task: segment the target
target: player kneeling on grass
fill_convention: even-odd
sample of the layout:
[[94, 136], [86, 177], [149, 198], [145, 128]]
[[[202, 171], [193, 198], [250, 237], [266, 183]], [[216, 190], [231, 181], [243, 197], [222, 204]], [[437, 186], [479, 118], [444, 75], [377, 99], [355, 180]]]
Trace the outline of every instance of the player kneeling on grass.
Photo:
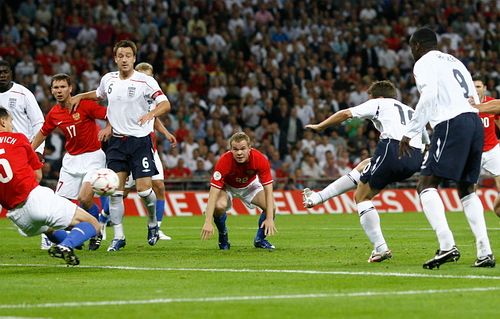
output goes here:
[[[0, 205], [8, 210], [7, 217], [19, 228], [21, 235], [32, 236], [45, 233], [54, 244], [49, 250], [49, 256], [63, 258], [68, 265], [79, 265], [79, 259], [74, 253], [74, 248], [82, 245], [85, 241], [99, 233], [99, 225], [96, 219], [72, 202], [62, 197], [55, 195], [51, 189], [39, 185], [37, 179], [41, 180], [41, 173], [34, 173], [43, 166], [26, 137], [20, 133], [13, 133], [12, 118], [5, 108], [0, 107], [0, 165], [2, 169], [0, 173]], [[68, 234], [64, 229], [73, 225], [72, 229]]]
[[262, 209], [258, 224], [258, 229], [254, 241], [254, 247], [271, 250], [276, 248], [266, 240], [266, 236], [273, 235], [276, 231], [274, 222], [275, 208], [273, 196], [273, 181], [269, 161], [262, 153], [255, 149], [251, 148], [250, 139], [244, 132], [238, 132], [231, 136], [229, 143], [230, 150], [222, 155], [216, 164], [211, 180], [211, 184], [207, 206], [205, 213], [206, 217], [201, 234], [201, 239], [209, 239], [214, 232], [212, 218], [219, 232], [219, 249], [228, 250], [230, 246], [226, 224], [226, 211], [230, 209], [233, 196], [238, 197], [250, 208], [256, 206]]
[[[379, 81], [373, 83], [368, 90], [370, 100], [358, 106], [337, 112], [319, 124], [310, 124], [305, 126], [316, 131], [321, 131], [330, 126], [339, 124], [353, 117], [371, 120], [380, 132], [380, 139], [374, 154], [367, 165], [363, 169], [360, 175], [355, 168], [346, 179], [351, 179], [352, 183], [359, 178], [355, 195], [360, 222], [364, 230], [374, 247], [374, 248], [367, 262], [379, 262], [392, 257], [392, 253], [385, 241], [381, 228], [379, 215], [372, 201], [375, 196], [390, 183], [401, 181], [412, 176], [415, 172], [419, 171], [423, 158], [422, 152], [423, 146], [422, 140], [428, 142], [429, 138], [424, 128], [421, 134], [410, 141], [410, 154], [399, 158], [399, 142], [402, 137], [405, 123], [409, 121], [413, 112], [411, 108], [396, 100], [396, 89], [390, 81]], [[309, 197], [316, 197], [320, 194], [305, 190], [304, 195], [304, 201], [307, 206], [313, 200]], [[352, 184], [346, 183], [347, 187]]]

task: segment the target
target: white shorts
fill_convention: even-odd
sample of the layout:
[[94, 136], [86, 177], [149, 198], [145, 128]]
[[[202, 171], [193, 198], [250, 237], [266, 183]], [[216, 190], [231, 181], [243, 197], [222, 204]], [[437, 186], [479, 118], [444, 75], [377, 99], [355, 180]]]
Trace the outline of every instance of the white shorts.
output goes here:
[[56, 194], [69, 199], [77, 199], [83, 182], [89, 182], [92, 173], [101, 168], [104, 168], [106, 163], [106, 157], [104, 152], [100, 149], [96, 151], [77, 155], [72, 155], [68, 153], [64, 155], [58, 183], [56, 189]]
[[482, 157], [481, 167], [494, 177], [499, 176], [500, 176], [500, 146], [497, 144], [495, 147], [490, 150], [486, 152], [483, 152]]
[[233, 196], [241, 199], [242, 201], [248, 208], [253, 209], [255, 206], [251, 203], [254, 198], [259, 192], [264, 190], [264, 189], [257, 176], [257, 178], [253, 181], [247, 186], [242, 188], [235, 188], [225, 184], [225, 190], [228, 195], [228, 203], [227, 210], [231, 209]]
[[[159, 155], [157, 150], [155, 150], [154, 153], [154, 160], [156, 168], [159, 173], [153, 176], [152, 175], [152, 180], [164, 180], [164, 175], [163, 166]], [[135, 186], [135, 181], [132, 176], [132, 174], [129, 174], [125, 183], [125, 188], [129, 189]]]
[[37, 186], [29, 195], [24, 205], [8, 211], [7, 216], [18, 228], [20, 233], [25, 236], [33, 236], [45, 232], [50, 228], [57, 229], [63, 229], [69, 226], [77, 210], [77, 205], [67, 199], [57, 195], [49, 188], [41, 186]]

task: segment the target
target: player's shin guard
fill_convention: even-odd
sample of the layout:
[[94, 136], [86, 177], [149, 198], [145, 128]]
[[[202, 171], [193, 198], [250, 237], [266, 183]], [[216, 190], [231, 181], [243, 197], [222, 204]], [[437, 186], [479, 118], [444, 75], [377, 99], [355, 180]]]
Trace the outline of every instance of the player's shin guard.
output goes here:
[[64, 240], [60, 244], [67, 247], [74, 248], [82, 245], [84, 242], [97, 234], [96, 230], [92, 224], [87, 222], [82, 222], [73, 227], [73, 228]]
[[124, 214], [123, 191], [116, 191], [110, 198], [110, 220], [113, 225], [114, 231], [114, 239], [123, 239], [125, 238], [123, 230], [123, 226], [122, 223]]
[[255, 240], [255, 241], [259, 241], [265, 238], [266, 237], [264, 228], [261, 228], [262, 223], [265, 221], [266, 217], [266, 212], [264, 211], [263, 210], [259, 218], [258, 225], [258, 229], [256, 233]]
[[460, 199], [461, 200], [465, 214], [468, 221], [470, 227], [476, 239], [477, 253], [477, 257], [480, 258], [492, 254], [492, 252], [488, 236], [487, 231], [484, 215], [484, 209], [482, 204], [479, 198], [474, 192]]
[[323, 202], [329, 199], [342, 194], [356, 187], [360, 179], [360, 173], [355, 169], [345, 175], [339, 178], [322, 190], [317, 193], [319, 198], [321, 198], [321, 201], [313, 199], [313, 201], [318, 203]]
[[148, 225], [149, 227], [153, 227], [157, 225], [156, 208], [156, 196], [152, 188], [151, 188], [144, 191], [138, 192], [139, 197], [140, 196], [146, 207], [148, 212]]
[[93, 204], [88, 210], [87, 212], [91, 215], [98, 220], [99, 218], [99, 211], [100, 211], [98, 206], [95, 204]]
[[453, 235], [448, 225], [445, 215], [445, 208], [436, 188], [426, 188], [419, 194], [424, 213], [432, 228], [436, 233], [439, 243], [441, 251], [450, 251], [455, 245]]
[[366, 234], [373, 246], [375, 252], [379, 253], [387, 251], [388, 247], [383, 236], [380, 224], [380, 218], [376, 209], [371, 201], [364, 201], [357, 204], [357, 208], [360, 218], [360, 222]]
[[65, 230], [61, 229], [57, 230], [56, 230], [50, 234], [48, 233], [46, 233], [46, 235], [52, 243], [59, 244], [64, 241], [68, 234]]
[[223, 234], [227, 232], [226, 222], [227, 216], [226, 212], [225, 212], [221, 215], [214, 215], [214, 222], [218, 230], [219, 234]]
[[165, 200], [163, 199], [164, 200], [157, 199], [156, 202], [156, 216], [159, 226], [161, 222], [162, 222], [164, 214], [165, 206]]
[[109, 196], [100, 196], [101, 205], [102, 209], [105, 213], [109, 215], [109, 211], [110, 201]]

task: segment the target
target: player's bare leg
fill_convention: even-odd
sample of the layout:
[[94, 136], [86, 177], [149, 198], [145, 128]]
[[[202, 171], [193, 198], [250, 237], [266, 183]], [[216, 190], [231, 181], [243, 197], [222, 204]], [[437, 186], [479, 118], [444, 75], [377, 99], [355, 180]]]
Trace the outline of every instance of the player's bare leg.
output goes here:
[[[90, 182], [83, 182], [79, 193], [78, 200], [82, 208], [91, 215], [97, 220], [99, 219], [99, 209], [97, 205], [93, 202], [94, 193]], [[89, 240], [89, 250], [96, 250], [100, 247], [102, 239], [102, 234], [100, 233]]]
[[370, 158], [368, 158], [359, 163], [350, 173], [339, 178], [330, 184], [322, 190], [318, 192], [315, 192], [308, 188], [305, 188], [303, 192], [303, 203], [305, 208], [311, 208], [326, 201], [331, 198], [338, 196], [350, 190], [355, 189], [358, 184], [361, 173], [366, 166], [370, 162]]
[[360, 219], [360, 223], [374, 248], [368, 260], [369, 263], [381, 262], [392, 257], [392, 253], [389, 249], [384, 238], [381, 228], [379, 215], [371, 199], [378, 194], [379, 190], [372, 189], [368, 184], [360, 182], [358, 185], [355, 195], [355, 200], [357, 204], [357, 208]]

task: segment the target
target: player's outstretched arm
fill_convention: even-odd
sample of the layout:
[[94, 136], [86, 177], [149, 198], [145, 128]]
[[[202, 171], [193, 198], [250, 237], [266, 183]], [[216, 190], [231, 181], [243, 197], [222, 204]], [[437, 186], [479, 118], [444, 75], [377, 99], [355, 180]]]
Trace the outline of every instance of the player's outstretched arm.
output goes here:
[[352, 112], [348, 109], [344, 109], [346, 110], [342, 110], [335, 113], [325, 120], [318, 124], [309, 124], [304, 127], [308, 128], [318, 132], [320, 132], [327, 128], [331, 126], [340, 124], [348, 119], [352, 118]]
[[475, 107], [480, 111], [478, 112], [485, 113], [496, 114], [500, 114], [500, 99], [494, 99], [496, 100], [492, 100], [485, 103], [478, 104], [472, 105]]
[[277, 231], [274, 221], [274, 206], [273, 191], [273, 187], [272, 183], [264, 186], [264, 190], [266, 201], [266, 218], [262, 223], [259, 228], [264, 228], [264, 232], [266, 236], [270, 236], [275, 234]]
[[81, 100], [85, 99], [96, 100], [98, 99], [97, 94], [95, 89], [94, 91], [84, 92], [86, 93], [81, 93], [71, 97], [70, 99], [70, 103], [73, 110], [77, 108]]
[[205, 221], [201, 233], [201, 239], [205, 240], [210, 238], [214, 234], [214, 229], [213, 222], [212, 224], [215, 209], [215, 205], [218, 197], [220, 193], [220, 189], [210, 186], [209, 196], [205, 213]]
[[47, 136], [43, 135], [40, 130], [35, 136], [32, 141], [31, 144], [33, 150], [36, 150], [45, 140]]

